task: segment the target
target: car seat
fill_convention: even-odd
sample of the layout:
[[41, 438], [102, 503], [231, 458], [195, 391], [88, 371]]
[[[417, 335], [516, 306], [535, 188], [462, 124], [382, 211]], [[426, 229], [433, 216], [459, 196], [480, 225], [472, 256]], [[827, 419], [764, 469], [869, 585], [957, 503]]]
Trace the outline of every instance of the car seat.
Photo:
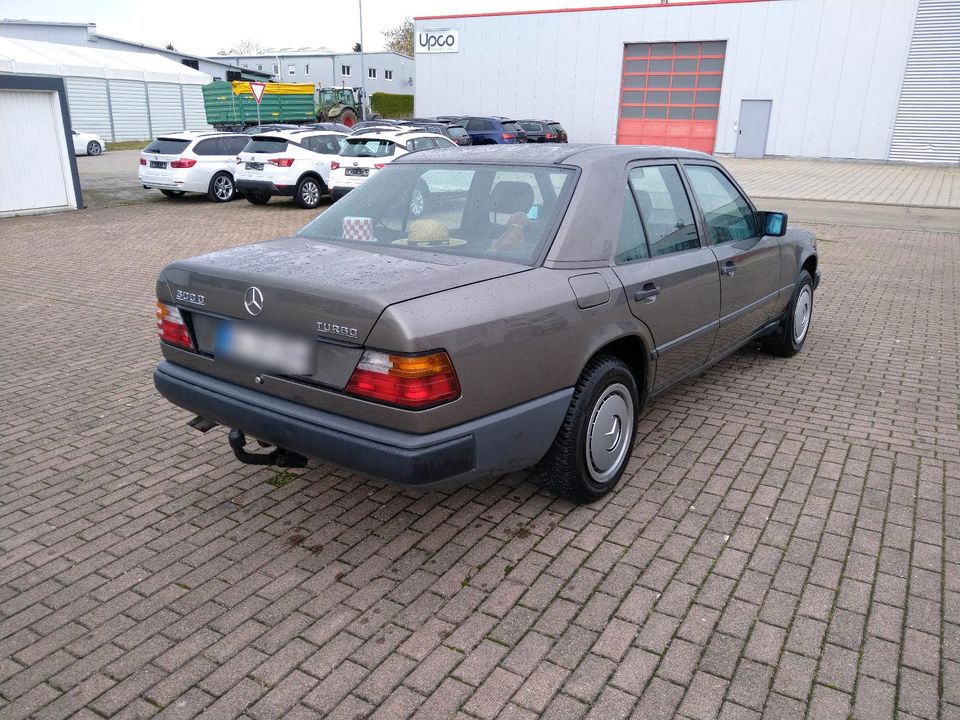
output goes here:
[[525, 237], [524, 229], [530, 225], [527, 215], [533, 205], [534, 197], [533, 189], [527, 182], [503, 181], [494, 185], [485, 205], [485, 219], [487, 224], [483, 236], [491, 241], [490, 248], [496, 251], [512, 250], [523, 244]]

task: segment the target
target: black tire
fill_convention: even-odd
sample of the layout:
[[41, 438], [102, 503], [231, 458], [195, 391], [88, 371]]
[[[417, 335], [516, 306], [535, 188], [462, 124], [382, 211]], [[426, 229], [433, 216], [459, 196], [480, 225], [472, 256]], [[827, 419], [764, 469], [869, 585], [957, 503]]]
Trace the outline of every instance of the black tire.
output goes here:
[[160, 192], [165, 196], [171, 198], [179, 198], [183, 197], [184, 191], [171, 190], [165, 189], [161, 189]]
[[271, 196], [265, 193], [249, 193], [249, 192], [245, 194], [246, 200], [252, 204], [257, 205], [264, 205], [268, 203]]
[[417, 219], [430, 210], [431, 196], [426, 183], [420, 180], [415, 187], [411, 195], [410, 202], [410, 215]]
[[215, 174], [211, 179], [208, 191], [208, 198], [215, 202], [228, 202], [233, 200], [237, 195], [234, 179], [229, 173], [222, 171]]
[[301, 178], [297, 184], [294, 196], [295, 203], [300, 207], [306, 209], [314, 209], [318, 206], [324, 194], [326, 194], [327, 190], [322, 180], [312, 175], [308, 175]]
[[802, 270], [797, 280], [796, 286], [785, 316], [780, 329], [774, 334], [763, 339], [763, 346], [768, 352], [783, 357], [791, 357], [797, 354], [802, 348], [807, 337], [812, 319], [813, 303], [813, 283], [810, 273], [806, 270]]
[[99, 155], [103, 152], [103, 148], [98, 141], [90, 141], [87, 146], [87, 154], [93, 156]]
[[[636, 379], [627, 365], [615, 356], [599, 356], [589, 361], [576, 385], [569, 409], [553, 443], [537, 469], [544, 483], [557, 495], [578, 502], [589, 502], [599, 499], [616, 487], [628, 463], [636, 437], [636, 421], [640, 406]], [[608, 437], [616, 432], [610, 449], [604, 449]], [[609, 433], [602, 431], [610, 423]]]
[[360, 119], [354, 110], [347, 108], [341, 112], [338, 117], [332, 118], [333, 122], [338, 122], [348, 127], [353, 127]]

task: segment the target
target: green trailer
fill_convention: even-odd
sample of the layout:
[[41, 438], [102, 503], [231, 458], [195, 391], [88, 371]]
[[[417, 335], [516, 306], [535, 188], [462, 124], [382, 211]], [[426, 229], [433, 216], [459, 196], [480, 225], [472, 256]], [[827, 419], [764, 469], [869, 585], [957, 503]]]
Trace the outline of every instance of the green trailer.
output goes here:
[[[204, 102], [207, 122], [215, 127], [256, 125], [258, 121], [257, 105], [247, 81], [215, 81], [203, 87]], [[266, 83], [260, 106], [260, 123], [301, 123], [315, 121], [314, 86], [310, 84], [286, 83]]]

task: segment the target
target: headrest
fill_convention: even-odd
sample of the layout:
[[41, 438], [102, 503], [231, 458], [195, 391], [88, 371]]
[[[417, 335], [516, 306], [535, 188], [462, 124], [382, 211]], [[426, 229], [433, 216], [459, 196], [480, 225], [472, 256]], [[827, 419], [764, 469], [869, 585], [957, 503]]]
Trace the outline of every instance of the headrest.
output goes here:
[[532, 187], [525, 182], [509, 181], [501, 181], [494, 186], [488, 200], [488, 212], [504, 213], [511, 214], [517, 212], [527, 213], [533, 205], [534, 195]]

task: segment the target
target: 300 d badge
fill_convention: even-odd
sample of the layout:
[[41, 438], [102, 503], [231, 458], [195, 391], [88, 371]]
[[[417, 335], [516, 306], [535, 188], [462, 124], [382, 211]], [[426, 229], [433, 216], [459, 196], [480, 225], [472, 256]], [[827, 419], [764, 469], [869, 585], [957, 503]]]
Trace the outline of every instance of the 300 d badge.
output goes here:
[[190, 292], [177, 289], [175, 296], [176, 301], [181, 302], [186, 302], [202, 306], [205, 305], [205, 298], [203, 294]]

